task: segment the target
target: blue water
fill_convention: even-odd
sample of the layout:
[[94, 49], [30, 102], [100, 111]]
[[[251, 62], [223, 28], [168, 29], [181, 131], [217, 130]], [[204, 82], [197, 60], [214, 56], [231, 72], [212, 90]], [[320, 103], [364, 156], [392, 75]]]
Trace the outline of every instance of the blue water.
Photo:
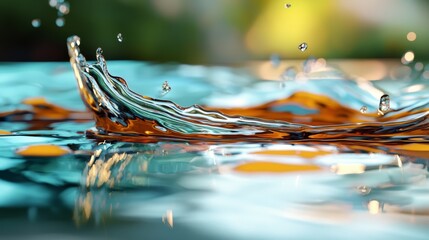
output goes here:
[[[404, 151], [399, 156], [402, 161], [399, 165], [395, 151], [385, 146], [361, 146], [355, 149], [345, 144], [290, 144], [283, 142], [218, 144], [175, 142], [137, 143], [111, 142], [98, 142], [85, 136], [85, 131], [95, 125], [92, 121], [82, 123], [69, 121], [53, 123], [41, 129], [35, 129], [31, 122], [0, 121], [0, 129], [10, 131], [12, 135], [0, 135], [0, 235], [2, 239], [265, 239], [424, 239], [428, 237], [429, 187], [427, 177], [427, 164], [429, 157], [424, 147], [418, 154]], [[326, 82], [312, 85], [299, 85], [273, 92], [277, 82], [262, 82], [243, 69], [178, 65], [158, 65], [139, 62], [119, 61], [109, 63], [110, 73], [126, 78], [132, 90], [159, 98], [162, 83], [168, 80], [172, 90], [163, 97], [184, 106], [195, 104], [224, 106], [234, 104], [250, 105], [285, 96], [298, 89], [305, 89], [317, 93]], [[0, 112], [29, 108], [21, 103], [24, 98], [43, 96], [50, 102], [75, 110], [84, 110], [69, 63], [5, 63], [0, 65]], [[322, 171], [310, 172], [266, 173], [251, 174], [235, 171], [238, 165], [257, 161], [290, 164], [316, 164]], [[47, 143], [69, 148], [74, 153], [61, 157], [23, 157], [15, 153], [19, 147]], [[366, 104], [371, 112], [377, 108], [378, 98], [370, 95], [351, 102], [352, 97], [333, 90], [331, 97], [355, 109]], [[363, 166], [366, 170], [352, 174], [336, 174], [332, 167], [345, 164]], [[329, 153], [311, 158], [303, 157], [302, 152], [312, 152], [321, 150]], [[289, 151], [288, 155], [257, 154], [266, 151]], [[406, 103], [392, 101], [392, 108]], [[391, 92], [400, 94], [400, 90], [392, 87]], [[230, 99], [242, 99], [241, 104]], [[349, 86], [360, 92], [354, 84]], [[362, 193], [362, 186], [369, 190]]]

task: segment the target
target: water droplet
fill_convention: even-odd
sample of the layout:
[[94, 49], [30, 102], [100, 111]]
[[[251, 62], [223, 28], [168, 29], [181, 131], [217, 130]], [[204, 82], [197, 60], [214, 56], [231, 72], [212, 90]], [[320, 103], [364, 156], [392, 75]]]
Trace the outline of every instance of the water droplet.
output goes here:
[[357, 190], [361, 195], [367, 195], [371, 192], [371, 188], [367, 186], [359, 186], [358, 185]]
[[98, 47], [100, 48], [97, 48], [96, 53], [96, 58], [99, 63], [104, 62], [104, 58], [102, 54], [103, 54], [103, 52], [102, 48]]
[[[78, 47], [80, 44], [80, 38], [78, 36], [74, 35], [72, 36], [70, 36], [67, 40], [67, 41], [73, 49], [74, 48], [78, 48]], [[78, 55], [77, 53], [76, 55]]]
[[169, 86], [168, 81], [165, 81], [162, 85], [162, 95], [164, 95], [168, 93], [170, 90], [171, 92], [171, 87]]
[[50, 0], [49, 3], [49, 5], [57, 10], [57, 16], [58, 16], [55, 22], [55, 23], [58, 27], [62, 27], [65, 25], [65, 21], [63, 17], [65, 15], [69, 14], [70, 10], [70, 5], [67, 1], [63, 0]]
[[360, 108], [360, 112], [363, 113], [367, 113], [368, 108], [366, 107], [368, 106], [363, 106]]
[[379, 106], [379, 112], [382, 116], [383, 115], [387, 112], [390, 111], [390, 99], [389, 95], [385, 94], [382, 97], [381, 95]]
[[102, 48], [97, 48], [96, 53], [97, 57], [98, 56], [103, 54], [103, 52]]
[[31, 23], [34, 28], [37, 28], [41, 26], [41, 20], [39, 19], [33, 19]]
[[403, 64], [407, 64], [413, 61], [414, 61], [415, 55], [414, 56], [414, 52], [410, 51], [407, 51], [403, 56], [401, 60], [401, 61]]
[[70, 9], [69, 3], [65, 2], [60, 4], [57, 6], [57, 8], [59, 12], [60, 13], [64, 15], [67, 15], [69, 13]]
[[298, 47], [299, 50], [303, 52], [307, 50], [308, 46], [307, 43], [303, 42], [304, 43], [301, 43]]
[[290, 8], [291, 6], [291, 4], [287, 3], [285, 4], [284, 5], [285, 8]]
[[49, 3], [50, 6], [52, 7], [56, 7], [58, 3], [57, 0], [50, 0]]
[[118, 33], [117, 38], [117, 39], [119, 42], [123, 42], [123, 37], [121, 33]]
[[409, 32], [407, 35], [407, 40], [413, 42], [411, 41], [415, 41], [417, 36], [416, 37], [416, 33], [414, 32]]
[[424, 68], [424, 64], [421, 62], [417, 62], [414, 67], [416, 71], [422, 71]]
[[65, 24], [65, 19], [61, 17], [58, 17], [55, 22], [58, 27], [63, 27]]
[[425, 71], [422, 73], [422, 77], [425, 79], [429, 79], [429, 71]]

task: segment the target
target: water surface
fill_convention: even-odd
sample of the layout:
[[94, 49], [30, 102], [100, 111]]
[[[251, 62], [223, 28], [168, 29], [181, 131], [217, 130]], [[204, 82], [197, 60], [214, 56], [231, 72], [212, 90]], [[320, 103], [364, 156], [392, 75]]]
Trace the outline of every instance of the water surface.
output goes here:
[[[197, 104], [211, 111], [221, 111], [222, 115], [236, 117], [245, 122], [243, 130], [271, 129], [275, 120], [289, 127], [288, 134], [304, 128], [318, 138], [296, 135], [292, 138], [276, 138], [274, 132], [254, 138], [241, 133], [225, 140], [213, 140], [212, 136], [223, 136], [234, 127], [215, 132], [224, 125], [215, 125], [216, 119], [207, 119], [200, 124], [214, 127], [212, 132], [190, 132], [192, 138], [169, 138], [167, 134], [153, 136], [136, 132], [130, 137], [114, 132], [113, 138], [108, 131], [98, 132], [92, 113], [85, 113], [85, 106], [79, 95], [75, 78], [69, 63], [25, 63], [0, 65], [0, 113], [0, 129], [4, 130], [0, 136], [0, 207], [1, 235], [7, 238], [25, 238], [56, 239], [60, 237], [98, 239], [138, 238], [159, 239], [280, 239], [348, 238], [353, 239], [425, 239], [428, 233], [428, 186], [427, 175], [428, 151], [426, 131], [427, 83], [417, 72], [411, 80], [399, 81], [401, 90], [388, 79], [375, 83], [346, 78], [337, 70], [307, 72], [306, 78], [295, 77], [281, 84], [277, 81], [261, 81], [244, 69], [179, 65], [159, 65], [141, 62], [109, 61], [108, 68], [111, 73], [126, 79], [131, 90], [171, 106], [170, 101], [185, 107]], [[71, 153], [55, 157], [23, 156], [22, 148], [47, 144], [63, 147]], [[377, 113], [380, 96], [389, 92], [392, 111], [382, 116]], [[172, 90], [163, 96], [162, 85], [167, 80]], [[181, 130], [165, 123], [161, 126], [171, 131]], [[359, 124], [369, 126], [360, 131], [354, 131]], [[361, 106], [368, 106], [367, 115], [360, 112]], [[256, 119], [257, 124], [248, 124], [249, 119]], [[321, 107], [317, 102], [330, 103]], [[420, 85], [419, 91], [409, 91]], [[285, 128], [274, 126], [280, 131]]]

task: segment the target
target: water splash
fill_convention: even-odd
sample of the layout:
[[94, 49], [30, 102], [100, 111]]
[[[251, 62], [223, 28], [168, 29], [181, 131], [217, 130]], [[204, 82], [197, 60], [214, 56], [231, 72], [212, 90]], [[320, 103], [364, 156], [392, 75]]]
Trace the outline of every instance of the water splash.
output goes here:
[[[419, 136], [420, 141], [427, 142], [428, 125], [426, 105], [420, 107], [406, 108], [396, 111], [390, 110], [388, 115], [367, 114], [363, 115], [358, 111], [340, 104], [329, 97], [302, 92], [297, 92], [287, 98], [275, 100], [258, 106], [247, 108], [203, 108], [196, 105], [189, 107], [182, 107], [170, 101], [154, 99], [147, 96], [142, 96], [129, 89], [125, 80], [119, 77], [115, 77], [109, 74], [106, 62], [99, 48], [96, 53], [97, 62], [93, 64], [87, 64], [79, 50], [80, 39], [75, 36], [68, 39], [68, 46], [71, 64], [78, 82], [79, 89], [82, 99], [95, 116], [96, 122], [96, 130], [88, 131], [88, 135], [102, 139], [117, 138], [129, 141], [145, 141], [166, 138], [196, 140], [227, 141], [255, 141], [270, 141], [274, 139], [323, 141], [339, 139], [351, 141], [383, 141], [383, 137], [394, 136], [390, 141], [406, 141]], [[303, 111], [308, 113], [303, 117], [285, 110], [297, 103], [302, 104]], [[388, 96], [383, 96], [380, 101], [380, 109], [384, 114], [390, 107], [390, 100]], [[308, 72], [306, 76], [311, 76], [312, 72]], [[320, 69], [318, 69], [317, 76], [320, 76]]]

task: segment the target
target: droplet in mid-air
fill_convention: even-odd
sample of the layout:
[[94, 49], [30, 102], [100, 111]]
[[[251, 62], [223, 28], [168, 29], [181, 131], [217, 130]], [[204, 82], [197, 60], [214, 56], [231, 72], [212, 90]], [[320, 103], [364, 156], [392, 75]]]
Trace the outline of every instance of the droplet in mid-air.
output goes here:
[[289, 3], [287, 3], [285, 4], [284, 5], [285, 8], [290, 8], [291, 6], [291, 4]]
[[411, 41], [415, 41], [417, 36], [415, 32], [409, 32], [407, 35], [407, 40], [413, 42]]
[[68, 2], [64, 2], [62, 3], [58, 5], [57, 4], [58, 13], [60, 14], [67, 15], [69, 13], [70, 9], [70, 7]]
[[401, 60], [402, 63], [404, 64], [408, 64], [412, 62], [413, 61], [414, 61], [415, 56], [413, 51], [407, 51], [403, 56]]
[[97, 61], [101, 62], [100, 61], [102, 60], [103, 56], [103, 54], [102, 56], [103, 52], [102, 48], [98, 47], [100, 48], [97, 48], [96, 53], [96, 57]]
[[65, 19], [62, 17], [70, 13], [70, 5], [67, 1], [63, 0], [49, 0], [49, 5], [57, 10], [57, 16], [58, 16], [55, 22], [55, 24], [59, 27], [63, 27], [65, 24]]
[[97, 48], [96, 53], [96, 58], [98, 63], [106, 64], [105, 61], [103, 54], [103, 52], [102, 48], [98, 47], [100, 48]]
[[363, 113], [367, 113], [368, 108], [366, 107], [368, 106], [363, 106], [360, 108], [360, 112]]
[[414, 69], [417, 71], [422, 71], [424, 68], [424, 64], [422, 62], [418, 62], [414, 65]]
[[58, 1], [56, 0], [50, 0], [49, 3], [50, 6], [52, 7], [56, 7], [58, 3]]
[[117, 38], [117, 39], [119, 42], [123, 42], [123, 37], [121, 33], [118, 33]]
[[65, 19], [61, 17], [58, 17], [55, 22], [58, 27], [63, 27], [65, 24]]
[[308, 46], [307, 43], [303, 42], [304, 43], [301, 43], [298, 47], [299, 50], [303, 52], [307, 50]]
[[100, 48], [97, 48], [96, 53], [96, 55], [102, 55], [103, 53], [103, 52], [102, 48], [98, 47]]
[[165, 81], [162, 85], [162, 95], [164, 95], [168, 93], [170, 90], [171, 92], [171, 88], [168, 82], [169, 81]]
[[379, 109], [378, 109], [380, 114], [384, 115], [386, 112], [390, 111], [390, 99], [389, 95], [385, 94], [382, 96], [381, 96], [379, 105]]
[[31, 23], [34, 28], [37, 28], [41, 26], [41, 20], [39, 19], [33, 19]]

